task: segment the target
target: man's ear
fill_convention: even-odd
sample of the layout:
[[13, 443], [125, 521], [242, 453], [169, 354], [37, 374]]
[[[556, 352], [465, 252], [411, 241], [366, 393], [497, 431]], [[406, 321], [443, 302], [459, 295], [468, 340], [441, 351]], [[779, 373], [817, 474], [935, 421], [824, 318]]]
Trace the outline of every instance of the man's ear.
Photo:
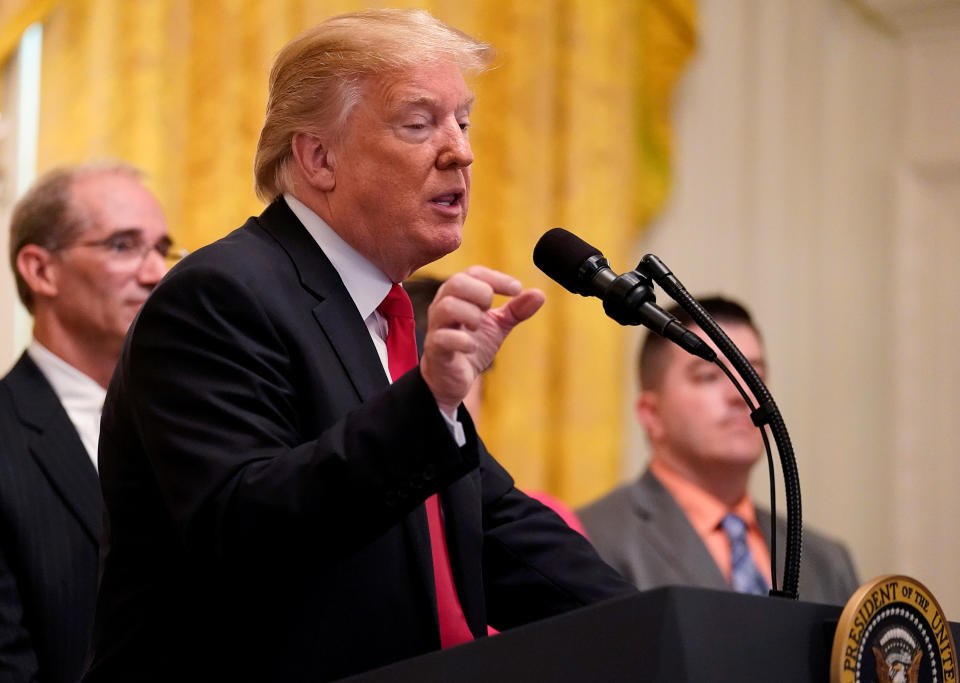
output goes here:
[[311, 187], [327, 193], [335, 188], [335, 177], [333, 163], [333, 156], [327, 144], [317, 136], [310, 133], [296, 132], [291, 139], [291, 146], [295, 162], [303, 178]]
[[59, 265], [53, 257], [52, 252], [36, 244], [26, 244], [19, 251], [16, 258], [16, 266], [19, 273], [33, 293], [41, 297], [51, 298], [57, 296], [59, 285]]
[[649, 390], [645, 390], [640, 393], [635, 407], [638, 420], [644, 428], [649, 438], [652, 440], [662, 437], [664, 431], [660, 411], [660, 398], [657, 392]]

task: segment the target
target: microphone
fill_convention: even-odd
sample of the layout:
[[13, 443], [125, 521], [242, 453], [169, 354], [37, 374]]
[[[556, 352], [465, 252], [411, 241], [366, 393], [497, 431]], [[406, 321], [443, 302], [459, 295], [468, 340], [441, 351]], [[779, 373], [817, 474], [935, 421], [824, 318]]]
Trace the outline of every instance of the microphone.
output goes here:
[[582, 296], [595, 296], [603, 300], [605, 313], [621, 325], [642, 325], [673, 342], [690, 353], [710, 362], [716, 361], [717, 353], [695, 334], [691, 332], [656, 304], [650, 277], [637, 269], [618, 276], [610, 269], [608, 261], [599, 250], [563, 228], [555, 228], [546, 232], [538, 241], [533, 252], [533, 261], [538, 268], [569, 291]]

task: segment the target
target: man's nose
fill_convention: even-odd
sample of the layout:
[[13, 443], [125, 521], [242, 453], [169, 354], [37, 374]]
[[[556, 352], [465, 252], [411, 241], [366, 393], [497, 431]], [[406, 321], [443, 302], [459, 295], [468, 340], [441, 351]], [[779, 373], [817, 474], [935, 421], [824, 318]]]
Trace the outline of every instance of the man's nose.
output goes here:
[[138, 282], [143, 285], [148, 286], [152, 286], [158, 283], [166, 273], [168, 269], [165, 257], [160, 252], [155, 249], [150, 249], [145, 256], [138, 271]]
[[[740, 392], [734, 384], [729, 378], [726, 378], [724, 399], [729, 403], [740, 404], [746, 406], [743, 397]], [[753, 403], [756, 404], [756, 401], [751, 390], [747, 386], [735, 372], [734, 375], [740, 383], [742, 388]]]
[[446, 136], [444, 145], [438, 156], [437, 165], [439, 169], [456, 168], [465, 168], [472, 164], [474, 158], [466, 131], [460, 127], [460, 123], [454, 122]]

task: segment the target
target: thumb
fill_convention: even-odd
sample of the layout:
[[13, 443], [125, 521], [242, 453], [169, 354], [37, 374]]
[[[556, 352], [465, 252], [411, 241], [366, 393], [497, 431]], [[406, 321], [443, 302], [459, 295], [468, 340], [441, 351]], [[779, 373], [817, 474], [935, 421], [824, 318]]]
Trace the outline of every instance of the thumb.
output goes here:
[[541, 307], [545, 301], [545, 294], [540, 289], [528, 289], [513, 297], [503, 304], [496, 312], [502, 326], [510, 328], [526, 320], [535, 314]]

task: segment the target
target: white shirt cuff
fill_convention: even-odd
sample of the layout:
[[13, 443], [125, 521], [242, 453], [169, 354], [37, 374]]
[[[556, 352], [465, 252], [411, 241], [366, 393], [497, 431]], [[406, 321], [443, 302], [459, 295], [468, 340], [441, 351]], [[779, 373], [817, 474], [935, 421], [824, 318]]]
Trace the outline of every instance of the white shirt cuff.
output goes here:
[[454, 412], [452, 416], [437, 407], [439, 411], [446, 422], [455, 441], [458, 447], [462, 447], [465, 445], [466, 441], [465, 433], [461, 422], [456, 419], [456, 413]]

